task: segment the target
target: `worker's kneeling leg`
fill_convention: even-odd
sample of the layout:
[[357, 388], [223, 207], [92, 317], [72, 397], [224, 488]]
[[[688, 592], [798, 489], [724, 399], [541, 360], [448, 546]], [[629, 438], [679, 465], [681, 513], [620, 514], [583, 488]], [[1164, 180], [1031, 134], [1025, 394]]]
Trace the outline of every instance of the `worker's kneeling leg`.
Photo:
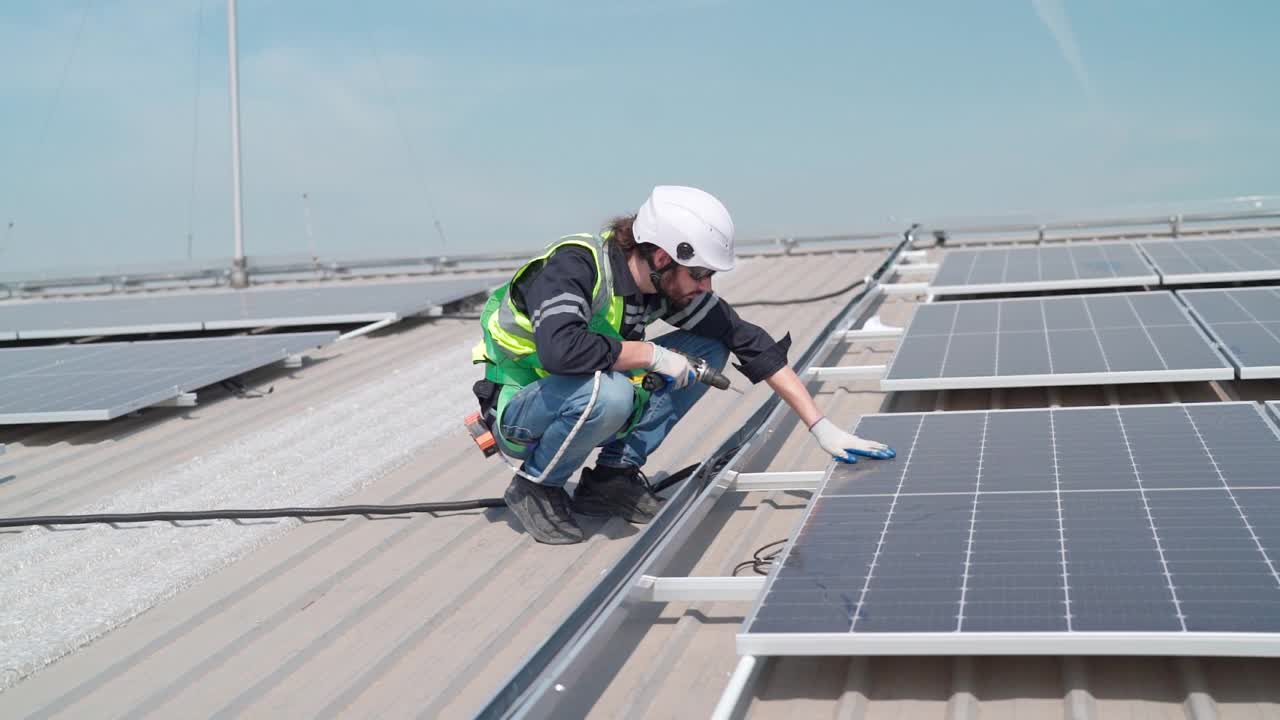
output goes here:
[[[657, 449], [675, 425], [708, 390], [709, 386], [699, 383], [694, 383], [683, 389], [662, 391], [653, 395], [641, 420], [628, 436], [611, 442], [602, 449], [597, 463], [618, 467], [632, 466], [642, 467], [650, 454]], [[729, 351], [722, 342], [683, 331], [675, 331], [654, 339], [654, 343], [706, 361], [714, 368], [723, 369], [727, 362]]]
[[[606, 441], [622, 429], [632, 414], [634, 387], [623, 373], [609, 372], [600, 374], [600, 384], [593, 403], [594, 376], [548, 376], [524, 388], [513, 397], [503, 413], [502, 432], [509, 440], [533, 446], [523, 466], [525, 472], [540, 478], [543, 485], [562, 487], [585, 461], [595, 447]], [[575, 434], [574, 429], [589, 407], [591, 411]], [[563, 451], [553, 466], [551, 462], [563, 446]]]

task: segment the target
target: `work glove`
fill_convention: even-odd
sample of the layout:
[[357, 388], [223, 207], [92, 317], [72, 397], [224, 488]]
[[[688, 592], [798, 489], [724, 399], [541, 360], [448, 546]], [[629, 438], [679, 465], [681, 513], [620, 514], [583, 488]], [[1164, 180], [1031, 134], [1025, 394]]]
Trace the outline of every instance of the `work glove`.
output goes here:
[[663, 376], [668, 382], [668, 388], [683, 389], [695, 380], [695, 372], [689, 360], [686, 356], [650, 342], [653, 351], [652, 358], [649, 365], [649, 369]]
[[882, 443], [864, 439], [840, 429], [825, 416], [810, 428], [810, 432], [821, 447], [838, 461], [845, 463], [856, 463], [858, 455], [879, 459], [890, 459], [896, 456], [895, 451]]

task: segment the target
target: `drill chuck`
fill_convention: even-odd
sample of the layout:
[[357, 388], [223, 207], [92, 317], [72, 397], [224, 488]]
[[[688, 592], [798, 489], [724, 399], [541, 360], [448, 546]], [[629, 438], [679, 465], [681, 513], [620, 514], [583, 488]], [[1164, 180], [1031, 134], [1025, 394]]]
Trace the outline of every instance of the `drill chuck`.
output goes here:
[[[730, 389], [731, 382], [728, 378], [709, 365], [703, 358], [690, 358], [691, 364], [696, 381], [721, 390]], [[655, 392], [663, 388], [667, 382], [657, 373], [648, 373], [643, 377], [642, 386], [651, 392]]]
[[704, 361], [700, 360], [695, 366], [695, 371], [698, 381], [718, 389], [723, 390], [729, 389], [730, 385], [730, 380], [725, 376], [709, 365]]

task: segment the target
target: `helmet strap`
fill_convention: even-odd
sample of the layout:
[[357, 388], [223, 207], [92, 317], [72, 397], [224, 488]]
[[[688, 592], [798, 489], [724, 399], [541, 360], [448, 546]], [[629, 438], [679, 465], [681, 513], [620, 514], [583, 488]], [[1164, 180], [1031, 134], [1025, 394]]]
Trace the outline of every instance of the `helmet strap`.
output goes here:
[[656, 267], [652, 255], [646, 255], [645, 259], [649, 269], [649, 278], [657, 293], [670, 301], [670, 299], [663, 289], [661, 280], [664, 275], [675, 267], [677, 263], [672, 259], [670, 263], [664, 267], [660, 269]]

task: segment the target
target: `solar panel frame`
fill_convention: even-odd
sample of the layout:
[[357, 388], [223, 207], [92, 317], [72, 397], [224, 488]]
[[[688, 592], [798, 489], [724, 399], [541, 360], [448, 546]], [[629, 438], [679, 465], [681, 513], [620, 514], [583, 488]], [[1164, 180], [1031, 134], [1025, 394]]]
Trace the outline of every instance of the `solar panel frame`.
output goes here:
[[166, 334], [190, 332], [200, 332], [205, 329], [204, 324], [199, 322], [183, 322], [181, 323], [163, 323], [132, 325], [113, 325], [78, 327], [62, 329], [38, 330], [24, 330], [15, 334], [15, 339], [25, 340], [48, 339], [139, 334]]
[[[287, 358], [337, 340], [338, 332], [329, 331], [305, 333], [33, 347], [0, 348], [0, 392], [11, 382], [16, 389], [0, 393], [0, 425], [106, 421]], [[146, 360], [159, 361], [154, 367], [145, 367]]]
[[397, 321], [404, 318], [401, 314], [394, 312], [375, 313], [305, 316], [292, 316], [266, 317], [238, 320], [210, 321], [203, 323], [203, 329], [208, 331], [246, 329], [261, 327], [291, 327], [313, 325], [330, 325], [371, 323], [388, 320]]
[[[1220, 350], [1236, 368], [1237, 377], [1244, 380], [1280, 378], [1280, 289], [1268, 287], [1179, 290], [1177, 294], [1187, 306], [1189, 311], [1206, 329]], [[1229, 321], [1216, 319], [1207, 312], [1206, 303], [1219, 298], [1230, 299], [1249, 320]], [[1253, 347], [1248, 352], [1274, 358], [1274, 362], [1257, 363], [1245, 357], [1239, 343], [1245, 340], [1236, 334], [1247, 329], [1259, 329], [1249, 341], [1261, 340], [1268, 348]], [[1274, 314], [1269, 319], [1257, 317], [1239, 298], [1250, 296], [1262, 296], [1265, 302], [1274, 299]]]
[[[882, 391], [897, 391], [992, 388], [1225, 380], [1235, 378], [1235, 370], [1221, 355], [1210, 337], [1171, 292], [1152, 292], [1102, 293], [1079, 296], [1061, 296], [948, 301], [931, 303], [918, 306], [903, 334], [880, 382]], [[1029, 334], [1023, 331], [1000, 332], [999, 323], [993, 332], [957, 333], [953, 328], [945, 335], [934, 333], [913, 333], [919, 319], [934, 311], [924, 309], [956, 307], [957, 320], [962, 309], [993, 305], [1000, 308], [1040, 302], [1044, 319], [1044, 345], [1048, 366], [1052, 369], [1055, 345], [1064, 348], [1069, 333], [1091, 333], [1098, 345], [1099, 356], [1108, 368], [1111, 363], [1103, 349], [1101, 330], [1110, 334], [1125, 327], [1144, 327], [1148, 342], [1165, 368], [1087, 372], [1063, 372], [953, 376], [942, 375], [949, 361], [950, 341], [943, 353], [937, 376], [930, 377], [920, 376], [894, 377], [903, 362], [911, 362], [910, 353], [921, 354], [915, 347], [931, 337], [954, 337], [990, 334], [995, 336], [995, 371], [999, 370], [999, 349], [1002, 337]], [[1047, 307], [1081, 303], [1087, 308], [1091, 303], [1118, 297], [1150, 299], [1167, 297], [1170, 310], [1174, 308], [1185, 322], [1174, 325], [1142, 324], [1138, 326], [1109, 326], [1100, 328], [1090, 314], [1090, 329], [1068, 330], [1052, 330], [1048, 328]], [[1169, 368], [1155, 339], [1149, 333], [1154, 327], [1190, 327], [1218, 363], [1214, 367]]]
[[1265, 404], [1272, 412], [1275, 416], [1276, 421], [1280, 423], [1280, 401], [1269, 401]]
[[[1161, 284], [1170, 286], [1203, 283], [1255, 281], [1280, 279], [1280, 237], [1260, 238], [1183, 239], [1179, 240], [1144, 241], [1137, 244], [1159, 275]], [[1243, 258], [1252, 266], [1243, 265], [1232, 256]]]
[[[111, 297], [90, 299], [0, 302], [0, 339], [51, 339], [73, 337], [188, 332], [265, 327], [291, 327], [311, 325], [366, 323], [401, 319], [491, 288], [503, 280], [498, 276], [392, 283], [365, 283], [279, 288], [203, 291], [140, 297]], [[349, 306], [372, 308], [354, 311]]]
[[[951, 250], [945, 255], [937, 272], [929, 284], [929, 293], [936, 295], [989, 294], [1078, 289], [1097, 289], [1159, 285], [1160, 277], [1132, 242], [1078, 243], [1044, 246]], [[1111, 274], [1081, 273], [1081, 265], [1095, 264], [1096, 260], [1082, 256], [1095, 250], [1104, 255], [1110, 254]], [[1063, 275], [1066, 267], [1062, 262], [1045, 264], [1045, 255], [1064, 257], [1070, 261], [1071, 277], [1045, 278], [1046, 266], [1050, 275]], [[1037, 279], [1008, 280], [1010, 268], [1015, 268], [1015, 274], [1027, 274], [1016, 269], [1027, 268], [1035, 264]], [[995, 265], [1001, 266], [1000, 280], [975, 281], [973, 275], [981, 269], [983, 276], [992, 277]], [[962, 273], [965, 261], [970, 262], [963, 282], [948, 281], [948, 277]], [[1116, 271], [1117, 266], [1127, 266], [1126, 275]]]
[[[990, 631], [956, 630], [916, 632], [866, 631], [855, 632], [853, 627], [844, 632], [750, 632], [809, 524], [820, 499], [831, 499], [825, 492], [838, 465], [833, 461], [768, 576], [765, 589], [756, 599], [736, 637], [737, 651], [743, 655], [766, 656], [789, 655], [856, 655], [867, 656], [946, 655], [1083, 655], [1255, 656], [1270, 657], [1280, 656], [1280, 632], [1191, 631], [1186, 629], [1186, 619], [1181, 620], [1183, 629], [1171, 631], [1112, 630], [1062, 631]], [[1222, 403], [1126, 405], [1118, 406], [991, 410], [931, 413], [868, 414], [858, 424], [869, 418], [921, 418], [916, 433], [917, 439], [927, 417], [955, 417], [1038, 413], [1043, 414], [1084, 411], [1119, 410], [1206, 408], [1250, 406], [1260, 420], [1260, 433], [1275, 441], [1274, 451], [1280, 444], [1280, 428], [1259, 403], [1229, 402]], [[1210, 481], [1208, 491], [1226, 490], [1250, 535], [1276, 584], [1280, 586], [1280, 575], [1233, 493], [1232, 485], [1214, 463], [1222, 488]], [[1058, 535], [1061, 546], [1064, 611], [1070, 616], [1071, 562], [1062, 519], [1062, 494], [1061, 479], [1053, 491], [1038, 491], [1058, 496]], [[1254, 491], [1272, 493], [1267, 499], [1280, 507], [1280, 486], [1242, 485], [1235, 487], [1236, 492]], [[970, 523], [969, 549], [971, 553], [978, 501], [984, 495], [979, 484], [974, 490], [953, 493], [973, 500], [974, 518]], [[1170, 570], [1161, 549], [1159, 561], [1168, 580], [1174, 608], [1179, 607], [1172, 577], [1192, 570]], [[1131, 447], [1129, 452], [1143, 505], [1148, 495], [1176, 489], [1172, 487], [1144, 489]], [[862, 588], [863, 599], [878, 569], [873, 562]], [[879, 554], [892, 519], [886, 518], [875, 552]], [[1160, 545], [1156, 524], [1148, 507], [1147, 514], [1157, 549]], [[1267, 527], [1269, 546], [1275, 546], [1280, 527]], [[838, 592], [840, 577], [834, 576], [824, 582], [833, 588], [825, 594]], [[951, 617], [962, 626], [965, 611], [963, 594], [959, 603], [960, 617]], [[1055, 444], [1053, 470], [1056, 479], [1060, 477]], [[909, 464], [916, 445], [913, 439], [904, 462]], [[900, 483], [891, 503], [899, 503], [901, 490]], [[862, 599], [851, 617], [861, 617]], [[1272, 410], [1280, 414], [1280, 403], [1272, 403]], [[1188, 487], [1188, 494], [1199, 492], [1197, 487]], [[855, 542], [844, 541], [842, 546], [853, 547]], [[1082, 492], [1105, 493], [1105, 490], [1086, 490]], [[901, 477], [907, 478], [905, 465]], [[980, 482], [982, 470], [974, 480]], [[965, 561], [967, 579], [969, 559]]]

